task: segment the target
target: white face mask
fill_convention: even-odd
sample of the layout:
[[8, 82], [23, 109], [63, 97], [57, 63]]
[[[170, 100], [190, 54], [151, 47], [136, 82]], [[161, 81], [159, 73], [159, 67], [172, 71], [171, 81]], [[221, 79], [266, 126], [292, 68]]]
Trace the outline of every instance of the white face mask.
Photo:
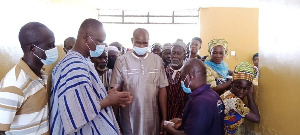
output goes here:
[[46, 50], [46, 51], [37, 46], [33, 44], [33, 46], [34, 46], [41, 50], [45, 52], [46, 56], [46, 59], [45, 60], [40, 58], [41, 57], [39, 57], [34, 53], [33, 53], [36, 57], [40, 59], [44, 65], [50, 65], [57, 61], [58, 57], [58, 52], [57, 47], [51, 48], [53, 49]]
[[92, 41], [93, 43], [96, 47], [97, 48], [93, 51], [90, 49], [87, 43], [86, 44], [90, 51], [90, 56], [93, 57], [99, 57], [103, 52], [105, 48], [105, 45], [98, 44], [100, 45], [95, 44], [94, 40], [89, 36], [89, 37]]
[[147, 53], [148, 51], [148, 47], [144, 47], [142, 48], [134, 46], [133, 49], [136, 53], [136, 54], [141, 55], [143, 55]]

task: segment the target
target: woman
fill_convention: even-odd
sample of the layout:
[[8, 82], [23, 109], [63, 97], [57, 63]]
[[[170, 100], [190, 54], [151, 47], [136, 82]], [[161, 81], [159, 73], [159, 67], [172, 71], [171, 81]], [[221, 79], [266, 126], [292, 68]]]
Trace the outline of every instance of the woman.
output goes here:
[[208, 50], [210, 54], [210, 55], [204, 63], [205, 63], [207, 72], [207, 83], [210, 84], [211, 84], [211, 88], [216, 91], [220, 95], [224, 93], [226, 89], [227, 90], [230, 89], [231, 80], [232, 70], [231, 72], [228, 68], [228, 66], [223, 60], [226, 53], [227, 55], [228, 46], [228, 42], [224, 39], [212, 39], [208, 44]]
[[[233, 74], [232, 89], [228, 91], [225, 92], [221, 97], [225, 106], [225, 112], [224, 110], [225, 115], [224, 119], [225, 127], [225, 134], [228, 135], [236, 135], [238, 132], [238, 128], [243, 122], [244, 118], [245, 118], [253, 122], [258, 123], [260, 120], [260, 115], [257, 107], [255, 103], [252, 94], [253, 96], [253, 89], [252, 82], [254, 78], [258, 75], [257, 69], [246, 62], [242, 62], [238, 65], [237, 65], [235, 69]], [[248, 105], [250, 105], [248, 107], [244, 104], [243, 99], [247, 96]]]

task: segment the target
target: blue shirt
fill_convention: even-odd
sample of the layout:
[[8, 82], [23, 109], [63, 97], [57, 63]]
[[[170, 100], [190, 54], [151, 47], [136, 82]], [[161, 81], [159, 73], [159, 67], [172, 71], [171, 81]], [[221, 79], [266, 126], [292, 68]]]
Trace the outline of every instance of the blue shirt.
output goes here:
[[195, 90], [190, 94], [189, 95], [189, 100], [185, 107], [183, 114], [181, 129], [185, 131], [183, 132], [188, 135], [224, 135], [224, 106], [222, 101], [218, 94], [214, 91], [215, 90], [210, 89], [210, 85], [207, 84], [200, 87]]

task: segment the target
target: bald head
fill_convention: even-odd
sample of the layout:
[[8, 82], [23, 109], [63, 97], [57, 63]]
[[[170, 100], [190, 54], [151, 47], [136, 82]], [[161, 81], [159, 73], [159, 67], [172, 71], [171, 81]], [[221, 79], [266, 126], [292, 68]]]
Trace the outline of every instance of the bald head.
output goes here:
[[191, 74], [192, 74], [196, 77], [193, 79], [197, 82], [206, 84], [206, 68], [203, 62], [200, 60], [196, 58], [192, 59], [191, 59], [186, 62], [182, 70], [181, 69], [183, 77], [190, 73]]
[[95, 51], [97, 45], [103, 45], [104, 42], [106, 38], [106, 34], [104, 30], [103, 26], [101, 22], [95, 19], [87, 19], [83, 21], [79, 29], [75, 46], [71, 49], [78, 52], [84, 56], [84, 57], [88, 57], [90, 56], [90, 52], [88, 51]]
[[68, 37], [68, 38], [64, 40], [64, 48], [63, 49], [65, 52], [66, 53], [70, 50], [72, 49], [76, 42], [76, 39], [73, 37]]
[[146, 35], [147, 38], [149, 38], [149, 34], [147, 30], [143, 28], [138, 28], [134, 30], [133, 34], [133, 38], [134, 38], [141, 35]]
[[[98, 31], [96, 30], [98, 29], [102, 29], [102, 25], [103, 26], [101, 22], [95, 19], [86, 19], [81, 25], [79, 29], [78, 36], [84, 34], [93, 34]], [[81, 37], [77, 37], [78, 39]]]
[[23, 52], [27, 51], [26, 50], [25, 48], [29, 45], [36, 44], [43, 41], [43, 38], [52, 37], [54, 37], [54, 35], [52, 31], [47, 27], [43, 24], [38, 22], [29, 22], [22, 27], [19, 32], [19, 41], [21, 45]]
[[143, 28], [137, 28], [133, 33], [133, 38], [131, 39], [133, 44], [133, 46], [137, 47], [142, 48], [148, 47], [149, 39], [149, 34], [147, 30]]

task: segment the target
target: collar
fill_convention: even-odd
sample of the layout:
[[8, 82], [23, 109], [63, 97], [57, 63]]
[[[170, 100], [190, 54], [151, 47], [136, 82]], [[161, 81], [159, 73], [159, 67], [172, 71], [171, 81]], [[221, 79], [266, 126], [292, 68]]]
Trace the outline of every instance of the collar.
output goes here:
[[183, 67], [183, 64], [180, 69], [177, 70], [173, 69], [171, 65], [170, 64], [170, 69], [174, 71], [174, 72], [177, 71], [175, 72], [180, 71], [181, 71]]
[[131, 53], [133, 57], [137, 58], [138, 59], [143, 59], [141, 58], [146, 59], [148, 55], [148, 52], [146, 52], [146, 56], [144, 57], [139, 57], [134, 54], [133, 51]]
[[207, 84], [203, 85], [199, 87], [190, 94], [189, 95], [188, 94], [189, 98], [193, 98], [199, 94], [203, 91], [205, 90], [209, 90], [210, 88], [210, 84]]
[[40, 73], [41, 71], [41, 77], [43, 78], [39, 78], [30, 68], [27, 64], [28, 63], [25, 63], [22, 59], [22, 57], [17, 65], [29, 76], [31, 80], [47, 80], [47, 73], [45, 71], [41, 70]]

